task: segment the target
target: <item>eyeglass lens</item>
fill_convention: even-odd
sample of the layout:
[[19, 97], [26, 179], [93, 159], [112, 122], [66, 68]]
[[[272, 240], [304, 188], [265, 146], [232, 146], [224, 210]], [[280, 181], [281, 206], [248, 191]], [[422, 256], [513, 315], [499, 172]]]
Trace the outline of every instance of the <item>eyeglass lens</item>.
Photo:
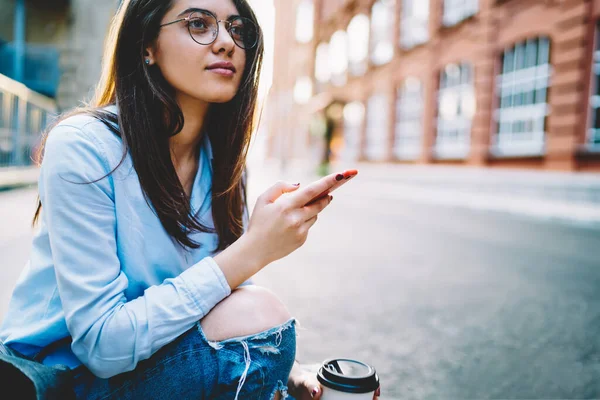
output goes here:
[[[217, 20], [213, 15], [201, 12], [195, 12], [189, 16], [188, 24], [188, 28], [191, 36], [197, 43], [205, 45], [211, 44], [216, 39], [218, 32], [218, 25]], [[249, 49], [255, 46], [258, 40], [257, 28], [251, 20], [243, 17], [238, 17], [228, 22], [228, 31], [236, 44], [243, 49]]]

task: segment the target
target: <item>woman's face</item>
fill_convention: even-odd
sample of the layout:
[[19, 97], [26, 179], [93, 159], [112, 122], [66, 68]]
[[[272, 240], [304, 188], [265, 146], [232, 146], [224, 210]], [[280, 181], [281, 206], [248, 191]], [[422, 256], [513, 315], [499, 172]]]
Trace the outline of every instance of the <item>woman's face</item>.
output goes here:
[[[243, 74], [246, 61], [246, 51], [237, 46], [227, 30], [225, 22], [219, 22], [219, 32], [215, 41], [208, 45], [203, 45], [194, 41], [190, 35], [187, 21], [182, 21], [162, 27], [155, 45], [149, 49], [151, 63], [158, 67], [169, 84], [174, 87], [179, 97], [183, 96], [210, 103], [222, 103], [230, 101], [237, 93]], [[196, 9], [208, 10], [220, 20], [227, 21], [230, 16], [239, 14], [232, 0], [173, 0], [173, 6], [166, 14], [161, 22], [163, 24], [187, 17]], [[215, 62], [231, 62], [235, 70], [232, 76], [227, 76], [207, 68]]]

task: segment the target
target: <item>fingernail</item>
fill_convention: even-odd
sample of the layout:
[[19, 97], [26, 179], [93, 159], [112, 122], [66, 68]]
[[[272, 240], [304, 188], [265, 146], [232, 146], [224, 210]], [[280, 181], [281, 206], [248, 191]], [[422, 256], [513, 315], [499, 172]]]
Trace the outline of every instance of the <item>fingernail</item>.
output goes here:
[[380, 387], [378, 387], [375, 393], [375, 395], [379, 397], [380, 395]]
[[295, 183], [297, 184], [293, 184], [293, 186], [300, 186], [300, 183]]
[[338, 181], [341, 181], [344, 177], [342, 174], [338, 174], [336, 177], [337, 182]]
[[313, 388], [311, 392], [312, 397], [314, 398], [314, 396], [315, 396], [319, 393], [319, 389], [317, 388]]
[[333, 196], [331, 195], [329, 195], [329, 201], [331, 202], [333, 200]]

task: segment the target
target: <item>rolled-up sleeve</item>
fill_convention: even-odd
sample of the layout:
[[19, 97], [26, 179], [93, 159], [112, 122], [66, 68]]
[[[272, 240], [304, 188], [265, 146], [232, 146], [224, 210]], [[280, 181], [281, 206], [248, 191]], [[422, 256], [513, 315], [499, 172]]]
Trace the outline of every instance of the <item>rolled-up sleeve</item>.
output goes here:
[[112, 175], [102, 178], [111, 171], [101, 142], [91, 134], [75, 126], [59, 125], [49, 133], [40, 173], [39, 189], [52, 252], [59, 294], [64, 310], [67, 326], [73, 339], [72, 348], [75, 355], [98, 377], [106, 378], [134, 369], [139, 361], [146, 359], [163, 346], [191, 328], [219, 302], [230, 294], [231, 290], [221, 270], [212, 257], [206, 257], [176, 277], [166, 280], [160, 285], [150, 287], [138, 298], [128, 301], [123, 293], [129, 285], [116, 249], [116, 215]]

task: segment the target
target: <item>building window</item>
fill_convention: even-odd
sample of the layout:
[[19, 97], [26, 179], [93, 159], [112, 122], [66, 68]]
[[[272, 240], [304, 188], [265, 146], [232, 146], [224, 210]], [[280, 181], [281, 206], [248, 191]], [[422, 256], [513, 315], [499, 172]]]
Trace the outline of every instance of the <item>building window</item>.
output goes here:
[[329, 46], [329, 63], [331, 70], [331, 81], [333, 85], [340, 86], [344, 85], [347, 80], [348, 58], [348, 41], [347, 34], [344, 30], [339, 30], [332, 35]]
[[593, 60], [592, 91], [592, 96], [590, 101], [591, 109], [591, 125], [589, 133], [589, 145], [595, 147], [600, 147], [600, 23], [599, 23], [596, 30], [595, 49]]
[[393, 38], [393, 26], [395, 11], [394, 0], [376, 0], [372, 7], [370, 47], [371, 49], [371, 60], [374, 65], [382, 65], [392, 60], [394, 51]]
[[423, 91], [421, 81], [412, 77], [405, 80], [401, 87], [397, 91], [395, 135], [394, 146], [394, 154], [398, 159], [413, 160], [418, 158], [421, 152], [423, 127], [422, 123], [424, 106], [423, 101]]
[[315, 69], [315, 77], [317, 81], [323, 84], [329, 81], [331, 73], [329, 67], [329, 47], [328, 43], [320, 43], [316, 50]]
[[312, 80], [307, 76], [302, 76], [297, 79], [294, 88], [294, 101], [298, 104], [305, 104], [309, 101], [312, 96]]
[[309, 43], [313, 39], [314, 25], [314, 6], [312, 0], [303, 0], [298, 6], [297, 10], [296, 19], [296, 40], [301, 43]]
[[472, 67], [466, 63], [459, 64], [448, 64], [441, 73], [440, 82], [440, 88], [438, 96], [438, 107], [437, 136], [433, 154], [438, 158], [447, 158], [462, 159], [466, 157], [469, 151], [472, 119], [475, 112], [475, 98]]
[[365, 110], [364, 104], [358, 100], [345, 105], [343, 111], [343, 122], [344, 136], [343, 145], [341, 151], [341, 160], [352, 162], [358, 160], [360, 145], [360, 135], [363, 125]]
[[476, 14], [478, 12], [479, 4], [479, 0], [444, 0], [443, 23], [446, 26], [452, 26], [469, 17]]
[[429, 38], [428, 26], [429, 16], [429, 0], [403, 0], [402, 7], [402, 18], [400, 26], [400, 44], [402, 48], [407, 49], [426, 42]]
[[365, 153], [368, 160], [381, 160], [385, 158], [386, 152], [388, 145], [387, 141], [389, 106], [386, 95], [380, 94], [375, 94], [370, 97], [368, 101], [367, 108], [366, 146]]
[[360, 14], [353, 17], [347, 28], [349, 47], [348, 45], [349, 72], [355, 76], [363, 75], [367, 69], [367, 63], [369, 48], [369, 30], [370, 28], [368, 15]]
[[500, 93], [500, 106], [495, 115], [497, 122], [497, 134], [492, 152], [498, 155], [538, 155], [544, 153], [545, 121], [548, 113], [547, 92], [551, 70], [549, 62], [549, 38], [541, 37], [519, 43], [504, 52], [502, 62], [502, 73], [497, 79], [498, 92]]

